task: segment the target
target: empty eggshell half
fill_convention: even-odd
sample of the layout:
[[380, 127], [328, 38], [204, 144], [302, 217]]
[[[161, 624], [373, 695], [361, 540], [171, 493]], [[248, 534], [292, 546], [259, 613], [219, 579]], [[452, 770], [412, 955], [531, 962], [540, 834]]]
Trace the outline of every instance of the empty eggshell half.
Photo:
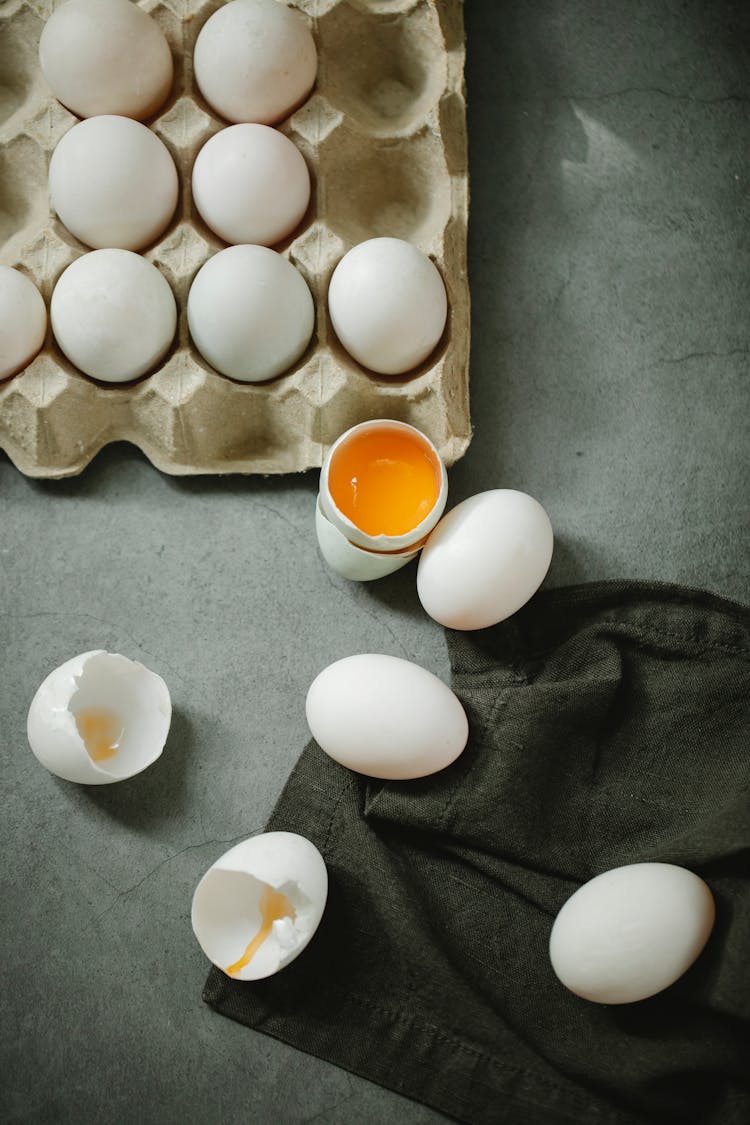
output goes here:
[[445, 627], [460, 630], [482, 629], [504, 620], [522, 607], [536, 591], [548, 571], [553, 552], [553, 534], [549, 517], [539, 502], [523, 492], [507, 489], [496, 489], [474, 495], [460, 503], [443, 517], [429, 536], [420, 557], [417, 575], [418, 595], [426, 612]]
[[252, 837], [233, 847], [211, 866], [200, 881], [193, 896], [191, 918], [193, 931], [206, 956], [229, 976], [241, 980], [257, 980], [273, 975], [297, 957], [311, 940], [322, 918], [327, 898], [328, 877], [324, 860], [315, 846], [303, 836], [288, 832], [269, 832]]
[[168, 734], [171, 718], [170, 694], [163, 679], [140, 663], [118, 654], [95, 650], [72, 658], [49, 674], [36, 692], [28, 712], [27, 733], [32, 752], [49, 771], [66, 780], [84, 784], [99, 785], [125, 780], [141, 772], [160, 757]]
[[468, 720], [462, 705], [450, 688], [431, 672], [407, 660], [384, 654], [359, 654], [342, 659], [328, 666], [315, 679], [309, 689], [306, 702], [307, 721], [314, 738], [327, 754], [342, 765], [357, 772], [382, 779], [403, 780], [427, 776], [449, 766], [464, 750], [468, 737]]
[[691, 871], [673, 864], [652, 862], [622, 866], [598, 875], [583, 885], [566, 901], [556, 917], [550, 936], [550, 959], [556, 975], [567, 988], [584, 999], [603, 1004], [623, 1004], [641, 1001], [669, 987], [688, 970], [706, 945], [715, 920], [714, 900], [708, 885]]

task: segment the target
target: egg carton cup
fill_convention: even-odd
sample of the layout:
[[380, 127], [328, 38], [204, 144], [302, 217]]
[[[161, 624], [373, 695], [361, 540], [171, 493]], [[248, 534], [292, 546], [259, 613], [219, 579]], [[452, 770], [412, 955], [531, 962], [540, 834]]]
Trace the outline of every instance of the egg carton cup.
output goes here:
[[[132, 442], [161, 470], [170, 474], [295, 472], [321, 465], [327, 449], [341, 432], [362, 421], [385, 416], [412, 423], [430, 437], [448, 466], [465, 452], [471, 437], [468, 388], [469, 298], [466, 264], [468, 185], [464, 89], [464, 39], [461, 0], [298, 0], [297, 6], [310, 20], [319, 55], [318, 79], [310, 98], [278, 127], [301, 149], [311, 171], [313, 189], [309, 211], [291, 239], [275, 248], [299, 269], [311, 289], [316, 309], [316, 330], [307, 351], [290, 371], [264, 384], [239, 384], [215, 372], [199, 355], [189, 339], [186, 312], [187, 293], [198, 268], [224, 245], [199, 218], [190, 194], [193, 159], [207, 139], [227, 124], [205, 105], [193, 81], [192, 54], [198, 33], [222, 0], [143, 0], [140, 6], [155, 19], [172, 47], [176, 77], [168, 102], [149, 124], [173, 155], [181, 180], [177, 213], [164, 235], [144, 252], [171, 284], [179, 309], [178, 332], [169, 353], [154, 372], [128, 385], [104, 385], [81, 374], [64, 357], [49, 331], [42, 351], [25, 370], [0, 384], [0, 445], [23, 474], [54, 479], [79, 473], [105, 444], [122, 440]], [[47, 186], [48, 162], [58, 141], [78, 120], [48, 91], [37, 60], [42, 25], [57, 5], [53, 0], [4, 0], [0, 10], [0, 263], [18, 268], [38, 285], [47, 304], [61, 272], [86, 250], [51, 212]], [[344, 351], [333, 333], [326, 305], [327, 284], [338, 261], [353, 245], [380, 234], [409, 239], [436, 262], [446, 285], [450, 310], [444, 335], [430, 359], [404, 377], [382, 377], [366, 371]]]

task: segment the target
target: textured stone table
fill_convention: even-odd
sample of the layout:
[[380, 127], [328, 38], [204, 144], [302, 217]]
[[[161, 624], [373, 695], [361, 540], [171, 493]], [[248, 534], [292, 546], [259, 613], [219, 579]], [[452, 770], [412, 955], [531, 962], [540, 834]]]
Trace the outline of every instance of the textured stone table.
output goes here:
[[[81, 478], [59, 483], [32, 483], [0, 456], [0, 702], [3, 1000], [0, 1063], [0, 1116], [4, 1121], [124, 1123], [428, 1123], [441, 1116], [215, 1015], [199, 999], [207, 965], [189, 929], [189, 904], [197, 878], [226, 847], [262, 826], [307, 736], [303, 698], [313, 676], [330, 661], [365, 649], [404, 656], [448, 677], [444, 634], [419, 608], [412, 567], [374, 586], [354, 586], [327, 572], [317, 554], [312, 520], [317, 478], [177, 480], [161, 476], [131, 447], [105, 450]], [[552, 584], [620, 576], [676, 580], [746, 600], [749, 588], [742, 529], [748, 518], [746, 440], [750, 289], [748, 162], [750, 147], [750, 8], [742, 2], [468, 1], [466, 10], [472, 202], [470, 265], [473, 305], [472, 407], [476, 435], [467, 457], [450, 472], [451, 500], [497, 485], [524, 488], [545, 503], [557, 532]], [[124, 652], [165, 675], [177, 709], [167, 751], [158, 765], [130, 783], [94, 791], [58, 782], [36, 764], [25, 743], [25, 709], [44, 674], [71, 655], [96, 646]]]

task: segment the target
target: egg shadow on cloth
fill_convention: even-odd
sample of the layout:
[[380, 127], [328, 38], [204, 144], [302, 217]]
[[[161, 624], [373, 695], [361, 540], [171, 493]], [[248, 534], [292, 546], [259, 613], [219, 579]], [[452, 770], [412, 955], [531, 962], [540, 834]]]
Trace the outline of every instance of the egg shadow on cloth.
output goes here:
[[313, 1029], [318, 1019], [324, 1019], [332, 1004], [340, 1001], [340, 994], [346, 989], [340, 982], [347, 980], [347, 972], [352, 964], [362, 964], [370, 954], [371, 930], [373, 913], [355, 909], [350, 876], [345, 864], [341, 866], [322, 848], [328, 874], [328, 895], [320, 924], [302, 953], [276, 974], [256, 981], [238, 982], [231, 979], [215, 966], [211, 968], [201, 998], [210, 1005], [220, 1004], [229, 996], [246, 992], [251, 1001], [253, 1013], [248, 1025], [267, 1031], [267, 1024], [280, 1016], [303, 1015]]
[[[611, 1019], [628, 1035], [636, 1034], [643, 1040], [659, 1038], [674, 1021], [667, 1006], [662, 1001], [667, 1000], [673, 1004], [684, 994], [686, 999], [686, 1011], [691, 998], [698, 992], [711, 993], [715, 988], [724, 967], [720, 959], [710, 956], [710, 950], [724, 948], [733, 925], [737, 925], [735, 903], [725, 890], [716, 886], [713, 879], [714, 868], [711, 864], [701, 865], [700, 874], [711, 890], [716, 908], [715, 921], [705, 947], [696, 960], [680, 978], [662, 992], [637, 1003], [609, 1006]], [[718, 877], [734, 876], [739, 886], [746, 876], [747, 858], [740, 853], [714, 866]], [[663, 862], [673, 862], [670, 856]]]
[[[671, 1040], [676, 1051], [684, 1050], [690, 1039], [690, 1011], [697, 994], [709, 995], [714, 989], [713, 980], [722, 969], [718, 959], [701, 955], [683, 976], [662, 992], [637, 1003], [609, 1006], [608, 1013], [611, 1022], [618, 1027], [623, 1035], [640, 1041], [646, 1050], [655, 1049], [660, 1042]], [[721, 1115], [722, 1093], [711, 1084], [702, 1070], [683, 1071], [679, 1074], [683, 1096], [689, 1097], [692, 1108], [691, 1121], [709, 1120], [712, 1115]], [[675, 1106], [674, 1115], [667, 1108], [675, 1076], [666, 1069], [661, 1075], [656, 1067], [648, 1083], [653, 1096], [662, 1098], [665, 1109], [664, 1120], [678, 1120], [679, 1109]], [[728, 897], [716, 897], [717, 918], [707, 944], [722, 947], [731, 924], [732, 909]], [[717, 1068], [722, 1065], [724, 1052], [720, 1014], [716, 1012], [714, 1034], [705, 1038], [706, 1050], [712, 1050]], [[684, 998], [685, 1023], [674, 1020]], [[737, 1032], [742, 1035], [742, 1021], [738, 1019]], [[706, 1019], [710, 1013], [706, 1007]]]
[[[176, 818], [186, 810], [190, 802], [190, 794], [187, 782], [191, 761], [195, 757], [197, 742], [190, 719], [181, 710], [173, 709], [170, 729], [164, 749], [159, 759], [141, 773], [121, 782], [97, 786], [74, 786], [75, 791], [81, 794], [80, 800], [89, 802], [113, 819], [136, 830], [144, 830], [163, 821]], [[58, 781], [68, 792], [71, 783]]]

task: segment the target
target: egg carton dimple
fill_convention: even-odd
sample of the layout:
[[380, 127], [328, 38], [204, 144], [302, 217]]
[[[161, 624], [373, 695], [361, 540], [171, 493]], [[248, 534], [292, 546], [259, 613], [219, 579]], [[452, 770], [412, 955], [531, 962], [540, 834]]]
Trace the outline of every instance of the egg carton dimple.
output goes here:
[[[464, 46], [461, 0], [298, 0], [297, 7], [310, 19], [319, 55], [318, 80], [309, 99], [278, 127], [300, 148], [310, 168], [313, 187], [310, 207], [297, 232], [277, 249], [302, 272], [316, 305], [316, 329], [309, 348], [289, 372], [264, 384], [240, 384], [218, 374], [199, 355], [189, 339], [185, 306], [190, 285], [202, 263], [226, 245], [201, 221], [191, 199], [190, 176], [195, 155], [208, 138], [227, 125], [203, 102], [192, 77], [192, 53], [200, 28], [224, 0], [144, 0], [139, 4], [158, 22], [171, 46], [176, 76], [168, 102], [149, 124], [173, 155], [181, 179], [177, 212], [163, 236], [144, 252], [169, 281], [179, 308], [178, 332], [169, 353], [154, 372], [128, 385], [106, 385], [85, 377], [68, 362], [49, 333], [41, 352], [24, 371], [0, 384], [0, 446], [28, 476], [53, 478], [78, 474], [107, 443], [124, 439], [137, 445], [158, 468], [170, 474], [295, 472], [321, 465], [328, 447], [346, 428], [371, 418], [390, 417], [412, 423], [429, 436], [448, 465], [463, 455], [471, 436], [468, 389], [469, 297], [466, 264], [468, 186], [463, 72]], [[18, 268], [38, 285], [48, 305], [56, 281], [69, 264], [88, 250], [66, 230], [50, 209], [47, 187], [48, 162], [59, 139], [79, 120], [52, 97], [38, 67], [38, 43], [43, 25], [60, 0], [9, 0], [0, 17], [0, 263]], [[445, 281], [449, 303], [448, 324], [438, 347], [425, 363], [405, 376], [384, 378], [365, 371], [344, 351], [332, 330], [326, 304], [327, 285], [337, 262], [355, 244], [378, 234], [407, 238], [434, 259]]]

